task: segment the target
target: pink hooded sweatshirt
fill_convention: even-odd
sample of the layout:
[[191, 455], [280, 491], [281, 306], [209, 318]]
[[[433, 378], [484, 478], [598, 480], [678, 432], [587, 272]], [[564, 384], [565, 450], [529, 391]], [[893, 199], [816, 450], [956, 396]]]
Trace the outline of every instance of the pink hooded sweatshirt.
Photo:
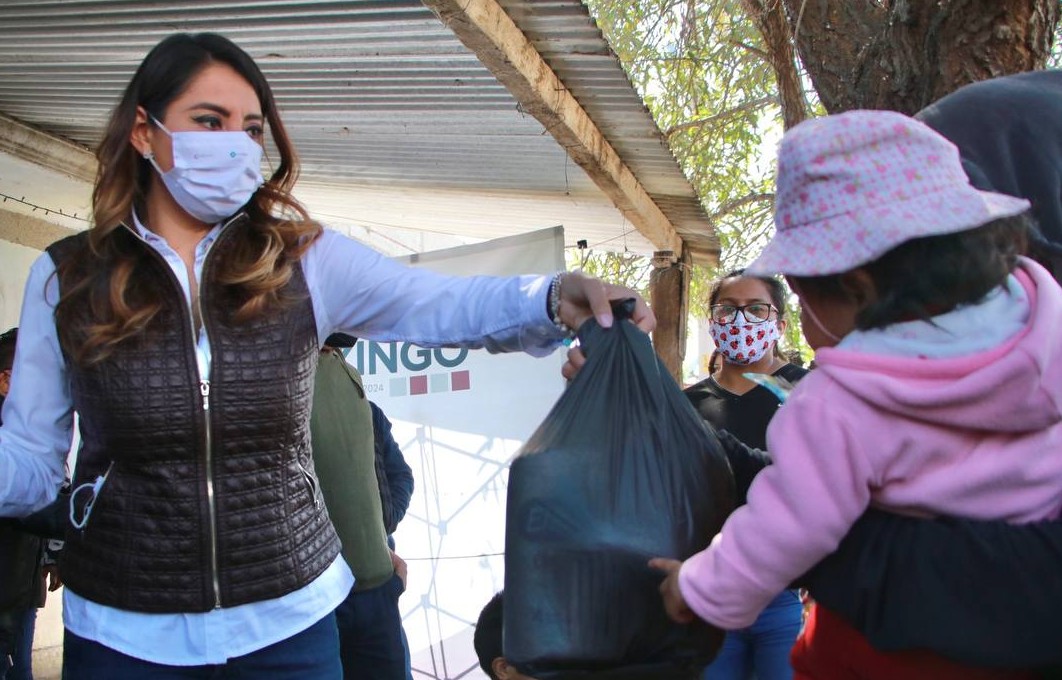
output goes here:
[[758, 475], [750, 489], [747, 505], [735, 510], [711, 545], [682, 564], [678, 584], [688, 605], [698, 616], [726, 630], [750, 626], [770, 600], [837, 547], [851, 526], [871, 504], [900, 513], [923, 516], [948, 515], [1018, 523], [1058, 517], [1062, 509], [1062, 290], [1044, 269], [1025, 260], [1014, 274], [1029, 294], [1030, 316], [1024, 329], [1001, 346], [973, 355], [948, 359], [925, 359], [871, 355], [831, 348], [816, 353], [817, 368], [803, 380], [771, 422], [766, 438], [774, 463]]

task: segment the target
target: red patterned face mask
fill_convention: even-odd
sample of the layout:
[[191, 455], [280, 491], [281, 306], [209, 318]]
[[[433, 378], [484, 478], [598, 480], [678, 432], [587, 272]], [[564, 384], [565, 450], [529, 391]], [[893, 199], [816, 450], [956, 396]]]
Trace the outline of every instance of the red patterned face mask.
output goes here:
[[747, 365], [759, 360], [770, 354], [772, 348], [779, 338], [780, 334], [777, 322], [770, 320], [757, 323], [748, 323], [743, 311], [738, 311], [733, 323], [710, 322], [710, 333], [718, 350], [729, 363]]

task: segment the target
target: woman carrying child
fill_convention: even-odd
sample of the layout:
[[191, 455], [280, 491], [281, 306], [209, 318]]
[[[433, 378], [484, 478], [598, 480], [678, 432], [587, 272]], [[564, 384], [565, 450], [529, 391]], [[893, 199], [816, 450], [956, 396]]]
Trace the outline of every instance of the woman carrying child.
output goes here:
[[[776, 236], [747, 272], [762, 275], [782, 273], [800, 298], [804, 335], [816, 351], [817, 368], [795, 390], [768, 429], [768, 448], [776, 462], [753, 481], [747, 504], [734, 513], [709, 548], [684, 562], [653, 560], [653, 565], [670, 572], [661, 587], [670, 614], [683, 621], [696, 615], [727, 630], [747, 626], [774, 596], [835, 548], [858, 517], [871, 505], [912, 516], [947, 515], [1021, 523], [1058, 517], [1062, 502], [1062, 289], [1042, 267], [1023, 257], [1028, 201], [975, 189], [969, 184], [954, 146], [924, 125], [898, 113], [857, 111], [802, 123], [784, 137], [779, 158]], [[881, 654], [860, 643], [860, 635], [825, 609], [816, 610], [792, 657], [797, 678], [963, 678], [1015, 676], [967, 668], [924, 653]]]

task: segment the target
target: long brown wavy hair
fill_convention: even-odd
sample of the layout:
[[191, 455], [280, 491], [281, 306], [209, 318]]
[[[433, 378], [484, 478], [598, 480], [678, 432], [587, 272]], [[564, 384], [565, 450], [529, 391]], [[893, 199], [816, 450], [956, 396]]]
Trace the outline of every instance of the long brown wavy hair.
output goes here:
[[231, 67], [255, 89], [280, 159], [270, 178], [260, 187], [243, 209], [250, 225], [234, 248], [218, 280], [240, 301], [233, 317], [244, 321], [290, 302], [281, 292], [292, 276], [296, 263], [322, 231], [290, 193], [298, 177], [298, 158], [280, 118], [270, 86], [252, 58], [226, 38], [216, 34], [174, 34], [157, 44], [142, 62], [111, 115], [97, 152], [98, 170], [93, 193], [93, 224], [88, 235], [88, 247], [65, 259], [58, 268], [61, 295], [56, 308], [57, 331], [64, 352], [77, 364], [90, 365], [106, 359], [118, 344], [140, 335], [161, 308], [160, 292], [137, 285], [138, 264], [143, 265], [144, 249], [124, 247], [116, 232], [130, 222], [134, 207], [142, 214], [154, 170], [129, 141], [139, 106], [160, 121], [171, 103], [207, 65], [220, 62]]

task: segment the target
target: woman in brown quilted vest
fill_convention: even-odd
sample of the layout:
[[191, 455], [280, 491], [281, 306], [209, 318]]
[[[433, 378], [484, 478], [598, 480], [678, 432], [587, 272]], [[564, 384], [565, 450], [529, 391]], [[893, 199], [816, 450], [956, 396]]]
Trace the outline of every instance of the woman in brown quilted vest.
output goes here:
[[[45, 505], [57, 493], [76, 410], [82, 442], [75, 475], [64, 559], [65, 678], [341, 678], [333, 610], [347, 595], [353, 581], [321, 498], [310, 454], [308, 426], [315, 368], [321, 341], [336, 330], [371, 339], [549, 354], [573, 328], [592, 315], [610, 325], [609, 299], [635, 294], [577, 273], [506, 278], [445, 276], [406, 268], [313, 221], [291, 195], [299, 165], [268, 84], [253, 60], [228, 40], [214, 34], [176, 35], [163, 40], [146, 56], [111, 115], [98, 150], [92, 229], [52, 245], [33, 265], [26, 288], [18, 356], [0, 439], [0, 516], [21, 516]], [[267, 136], [279, 153], [267, 178], [260, 173]], [[656, 322], [640, 297], [635, 321], [646, 331]]]

